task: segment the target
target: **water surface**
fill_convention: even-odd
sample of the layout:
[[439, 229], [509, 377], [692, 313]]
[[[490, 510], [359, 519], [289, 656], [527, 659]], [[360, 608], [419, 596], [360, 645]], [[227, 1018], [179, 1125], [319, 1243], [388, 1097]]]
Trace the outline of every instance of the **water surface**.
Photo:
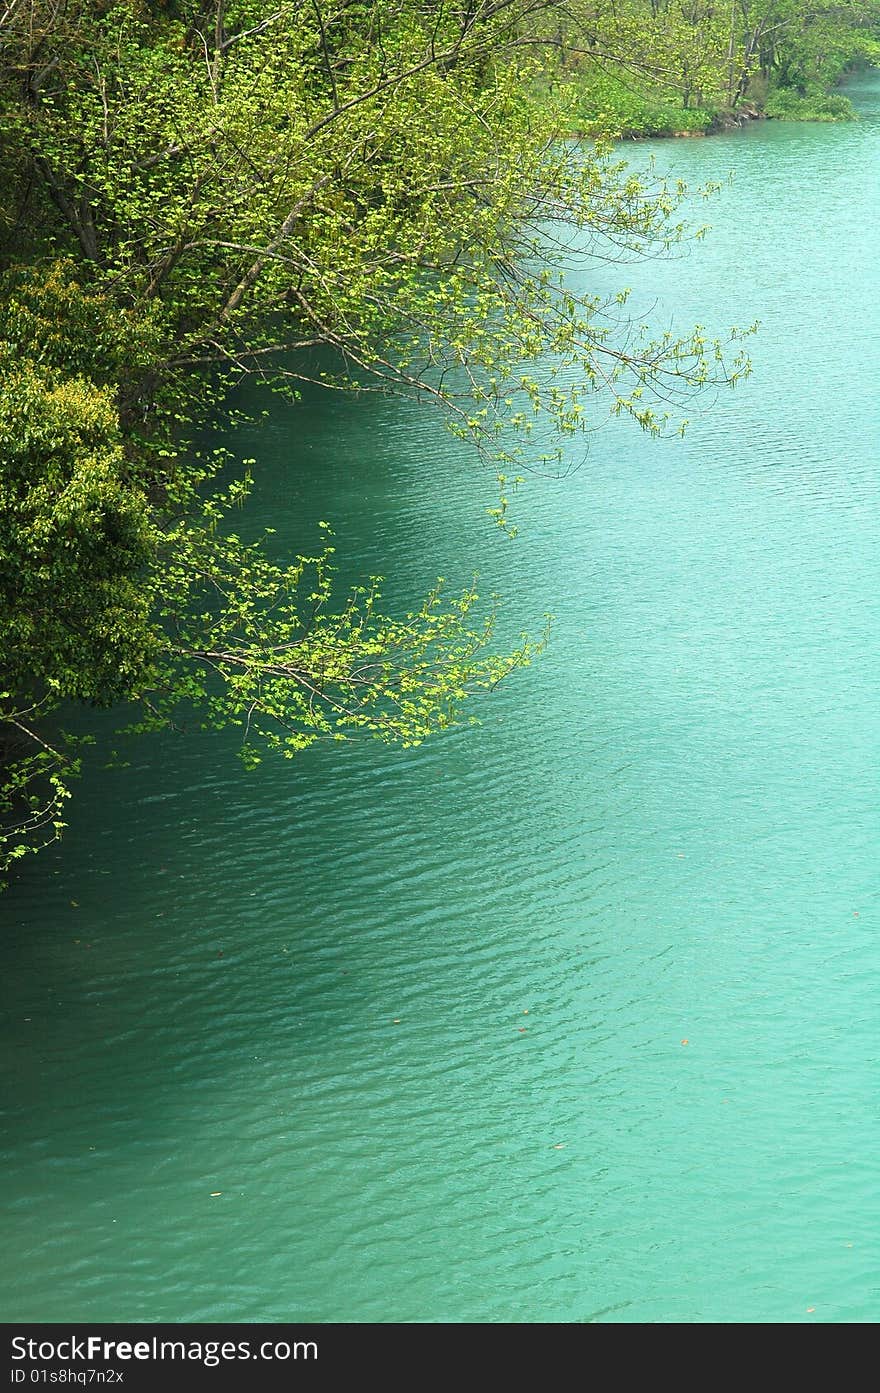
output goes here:
[[481, 705], [482, 725], [403, 754], [368, 746], [314, 752], [245, 776], [223, 738], [150, 739], [131, 746], [129, 770], [92, 772], [81, 784], [66, 842], [33, 864], [3, 901], [3, 1185], [7, 1259], [0, 1276], [0, 1307], [6, 1320], [703, 1321], [873, 1321], [880, 1312], [877, 908], [880, 582], [876, 443], [878, 436], [880, 74], [851, 84], [864, 119], [847, 126], [759, 124], [730, 137], [653, 144], [659, 165], [696, 183], [737, 174], [705, 211], [715, 230], [686, 257], [609, 271], [663, 324], [762, 322], [752, 380], [695, 416], [685, 440], [656, 443], [617, 426], [596, 436], [580, 469], [565, 480], [532, 478], [515, 503], [521, 536], [512, 543], [485, 520], [493, 489], [430, 412], [395, 401], [318, 399], [283, 408], [237, 445], [260, 460], [253, 517], [279, 528], [278, 545], [310, 545], [318, 518], [333, 521], [348, 576], [386, 573], [391, 603], [408, 605], [439, 575], [503, 592], [510, 632], [557, 615], [551, 649]]

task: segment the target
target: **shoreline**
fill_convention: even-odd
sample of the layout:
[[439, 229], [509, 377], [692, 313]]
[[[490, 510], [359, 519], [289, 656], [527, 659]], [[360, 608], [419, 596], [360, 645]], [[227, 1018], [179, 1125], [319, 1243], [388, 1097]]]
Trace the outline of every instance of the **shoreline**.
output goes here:
[[[837, 114], [821, 114], [813, 108], [804, 110], [803, 114], [781, 114], [766, 110], [764, 105], [754, 101], [747, 101], [734, 110], [721, 108], [711, 111], [705, 108], [692, 108], [694, 114], [702, 113], [706, 118], [704, 123], [686, 128], [663, 124], [647, 129], [623, 128], [613, 135], [614, 142], [660, 139], [700, 139], [744, 129], [756, 121], [770, 121], [794, 124], [847, 124], [858, 119], [858, 114], [849, 101], [843, 89], [849, 79], [876, 66], [869, 62], [858, 62], [841, 74], [834, 86], [823, 93], [821, 100], [839, 98], [842, 107]], [[575, 139], [594, 139], [597, 133], [589, 125], [579, 125], [571, 131]], [[807, 102], [807, 97], [797, 93], [792, 89], [778, 89], [790, 93], [798, 101]]]

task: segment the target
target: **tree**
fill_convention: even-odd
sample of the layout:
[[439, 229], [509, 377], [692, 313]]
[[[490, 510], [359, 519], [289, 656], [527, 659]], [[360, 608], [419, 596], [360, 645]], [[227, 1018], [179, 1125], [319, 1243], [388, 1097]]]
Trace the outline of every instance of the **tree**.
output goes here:
[[[43, 714], [61, 699], [141, 702], [146, 725], [185, 719], [241, 726], [246, 761], [257, 760], [257, 737], [290, 753], [319, 738], [343, 738], [355, 730], [412, 743], [455, 718], [468, 691], [490, 685], [531, 655], [527, 643], [502, 658], [487, 656], [493, 616], [471, 627], [476, 591], [446, 601], [437, 590], [403, 622], [381, 616], [376, 585], [333, 599], [329, 545], [279, 568], [229, 533], [228, 510], [245, 497], [246, 484], [204, 498], [210, 467], [187, 446], [187, 426], [217, 410], [244, 375], [293, 393], [304, 379], [356, 389], [408, 391], [441, 404], [456, 430], [505, 471], [535, 464], [529, 435], [537, 411], [563, 436], [589, 427], [609, 409], [658, 431], [667, 410], [710, 381], [735, 382], [746, 366], [700, 332], [657, 339], [625, 318], [625, 293], [607, 299], [571, 293], [564, 272], [571, 258], [622, 259], [682, 235], [672, 221], [682, 190], [644, 184], [600, 147], [576, 148], [558, 140], [561, 112], [534, 90], [555, 6], [544, 0], [485, 0], [453, 11], [439, 4], [380, 0], [181, 0], [165, 5], [127, 0], [11, 0], [0, 29], [0, 79], [6, 115], [3, 178], [7, 263], [0, 334], [41, 430], [31, 431], [10, 404], [9, 431], [17, 443], [2, 467], [15, 497], [32, 500], [11, 515], [9, 589], [17, 562], [35, 529], [56, 539], [71, 524], [75, 535], [45, 582], [56, 588], [58, 623], [22, 621], [22, 642], [41, 652], [30, 687], [15, 662], [4, 675], [6, 724], [21, 734], [23, 703]], [[74, 524], [48, 498], [57, 486], [81, 499]], [[316, 368], [307, 354], [318, 347], [335, 353], [335, 367]]]
[[[757, 89], [764, 101], [771, 81], [778, 90], [823, 96], [854, 60], [878, 56], [880, 9], [876, 0], [724, 0], [720, 4], [713, 0], [571, 0], [563, 40], [567, 54], [588, 71], [598, 68], [627, 75], [637, 83], [673, 97], [685, 111], [700, 105], [712, 112], [737, 109]], [[843, 98], [830, 98], [842, 111], [851, 110]], [[767, 114], [787, 114], [771, 104]]]
[[330, 536], [313, 555], [281, 567], [221, 525], [247, 494], [247, 480], [234, 482], [225, 494], [196, 498], [198, 476], [163, 480], [161, 506], [152, 505], [126, 457], [115, 390], [94, 380], [110, 373], [117, 352], [130, 368], [137, 354], [152, 362], [152, 343], [139, 318], [82, 291], [65, 266], [55, 265], [44, 281], [35, 274], [8, 276], [3, 300], [0, 405], [0, 755], [0, 870], [59, 835], [71, 777], [79, 771], [79, 743], [44, 728], [58, 704], [76, 701], [102, 706], [135, 701], [144, 710], [139, 729], [186, 725], [240, 728], [244, 764], [258, 764], [261, 744], [289, 756], [317, 741], [362, 733], [411, 746], [453, 722], [469, 692], [494, 685], [536, 650], [527, 640], [502, 658], [486, 652], [495, 619], [491, 610], [476, 629], [468, 621], [478, 597], [474, 587], [448, 599], [437, 586], [418, 611], [398, 621], [382, 615], [376, 580], [333, 604]]

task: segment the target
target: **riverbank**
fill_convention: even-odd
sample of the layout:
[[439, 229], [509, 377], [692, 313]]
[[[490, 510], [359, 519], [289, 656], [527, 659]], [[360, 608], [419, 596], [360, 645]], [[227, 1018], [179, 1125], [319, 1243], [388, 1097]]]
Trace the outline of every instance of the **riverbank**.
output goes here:
[[870, 65], [864, 59], [837, 74], [830, 85], [809, 84], [802, 90], [773, 83], [759, 76], [750, 83], [747, 94], [733, 106], [709, 101], [686, 106], [671, 99], [668, 90], [618, 70], [597, 67], [580, 72], [572, 83], [572, 135], [585, 138], [613, 130], [619, 139], [667, 138], [692, 138], [728, 132], [760, 120], [839, 122], [858, 120], [858, 114], [847, 96], [838, 88], [841, 80]]

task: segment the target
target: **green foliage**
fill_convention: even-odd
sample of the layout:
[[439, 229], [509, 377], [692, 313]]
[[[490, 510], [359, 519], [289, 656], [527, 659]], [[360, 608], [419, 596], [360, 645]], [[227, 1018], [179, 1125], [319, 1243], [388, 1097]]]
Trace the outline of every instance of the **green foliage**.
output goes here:
[[270, 563], [260, 545], [245, 545], [236, 535], [217, 536], [212, 520], [228, 511], [232, 499], [229, 494], [209, 499], [200, 522], [183, 519], [167, 538], [168, 557], [154, 579], [156, 604], [165, 637], [148, 688], [140, 694], [148, 713], [138, 729], [196, 724], [205, 729], [238, 728], [243, 760], [249, 768], [259, 763], [265, 748], [290, 757], [321, 739], [344, 740], [360, 734], [411, 747], [455, 722], [469, 693], [492, 688], [514, 668], [528, 663], [539, 647], [523, 639], [518, 649], [501, 657], [487, 652], [495, 624], [493, 609], [476, 629], [470, 625], [478, 597], [475, 586], [446, 600], [441, 581], [418, 610], [397, 621], [381, 612], [379, 578], [353, 589], [341, 604], [334, 604], [332, 559], [334, 551], [325, 523], [322, 549], [287, 566]]
[[855, 119], [855, 112], [848, 98], [839, 93], [830, 93], [814, 88], [802, 94], [789, 88], [776, 88], [769, 93], [765, 106], [765, 112], [768, 117], [781, 120], [835, 122]]
[[[46, 744], [27, 726], [18, 731], [8, 722], [0, 752], [0, 889], [5, 888], [4, 875], [23, 857], [43, 849], [59, 838], [64, 828], [64, 809], [70, 794], [70, 781], [78, 771], [78, 764], [63, 752]], [[0, 700], [7, 699], [9, 694], [0, 693]]]
[[[491, 5], [444, 7], [413, 0], [79, 0], [12, 0], [0, 18], [0, 869], [59, 833], [79, 750], [56, 728], [64, 702], [139, 705], [138, 727], [237, 728], [249, 766], [267, 749], [290, 756], [319, 741], [367, 736], [411, 746], [462, 717], [463, 702], [533, 656], [528, 642], [493, 657], [494, 607], [480, 615], [475, 587], [453, 596], [439, 585], [404, 619], [382, 614], [378, 579], [337, 596], [329, 537], [313, 555], [275, 564], [262, 546], [242, 543], [229, 520], [247, 495], [247, 478], [206, 495], [225, 455], [201, 458], [192, 437], [234, 408], [234, 386], [248, 376], [295, 396], [303, 380], [337, 388], [403, 392], [438, 404], [461, 440], [491, 462], [500, 484], [494, 520], [511, 534], [509, 495], [527, 470], [557, 463], [567, 438], [622, 413], [651, 433], [677, 422], [691, 394], [711, 383], [735, 384], [749, 368], [733, 330], [724, 344], [697, 328], [679, 335], [630, 321], [624, 292], [604, 297], [571, 291], [568, 267], [673, 248], [684, 235], [682, 187], [634, 175], [610, 150], [614, 135], [706, 131], [714, 115], [768, 91], [773, 114], [843, 114], [842, 99], [823, 95], [847, 66], [876, 50], [876, 0], [569, 0], [499, 0]], [[589, 140], [560, 141], [575, 125]]]
[[146, 606], [138, 576], [154, 550], [153, 532], [145, 500], [125, 485], [117, 414], [111, 395], [84, 379], [72, 378], [57, 384], [27, 364], [7, 361], [0, 391], [0, 643], [4, 684], [29, 693], [49, 690], [60, 698], [109, 703], [124, 696], [140, 670], [145, 644]]
[[[876, 61], [880, 34], [880, 6], [876, 0], [729, 0], [720, 6], [713, 0], [573, 0], [568, 25], [559, 30], [559, 75], [574, 81], [578, 91], [577, 109], [584, 124], [607, 113], [620, 133], [636, 135], [690, 133], [726, 123], [739, 112], [754, 114], [755, 103], [771, 115], [794, 119], [851, 119], [852, 107], [831, 91], [844, 72], [860, 61]], [[692, 120], [682, 119], [682, 112], [695, 114]]]
[[641, 83], [630, 74], [623, 74], [604, 68], [592, 67], [587, 69], [577, 84], [574, 111], [574, 128], [587, 133], [609, 132], [619, 136], [667, 136], [706, 133], [712, 125], [714, 111], [700, 107], [687, 108], [671, 100], [668, 91], [649, 83]]
[[142, 576], [155, 551], [155, 529], [145, 496], [130, 487], [114, 388], [85, 375], [101, 363], [101, 376], [114, 378], [113, 353], [124, 337], [110, 307], [86, 300], [60, 267], [49, 267], [41, 275], [6, 277], [0, 313], [0, 772], [0, 873], [23, 855], [54, 840], [63, 827], [63, 810], [78, 763], [63, 735], [50, 741], [39, 731], [49, 712], [63, 700], [105, 705], [126, 697], [150, 658], [154, 640]]
[[16, 265], [0, 278], [0, 343], [9, 358], [32, 360], [44, 373], [83, 379], [117, 390], [128, 379], [145, 374], [161, 360], [163, 345], [155, 313], [119, 303], [110, 286], [103, 292], [95, 285], [84, 283], [74, 259], [40, 259], [30, 265]]
[[[534, 48], [520, 43], [518, 24], [533, 7], [508, 3], [477, 17], [381, 3], [320, 11], [301, 3], [221, 5], [214, 40], [188, 10], [149, 20], [134, 4], [79, 11], [73, 31], [49, 36], [34, 64], [32, 100], [10, 106], [8, 129], [29, 156], [44, 196], [55, 210], [53, 239], [80, 249], [95, 287], [150, 314], [168, 346], [164, 389], [178, 371], [210, 364], [235, 374], [264, 369], [291, 383], [311, 374], [294, 351], [318, 344], [337, 350], [341, 371], [317, 374], [342, 384], [356, 378], [438, 399], [484, 445], [491, 441], [498, 395], [534, 402], [534, 387], [520, 384], [518, 366], [578, 345], [593, 374], [586, 385], [609, 384], [622, 404], [653, 383], [657, 359], [616, 349], [599, 303], [564, 292], [559, 279], [529, 269], [548, 258], [546, 220], [567, 224], [586, 253], [593, 242], [621, 257], [677, 231], [665, 224], [680, 195], [675, 189], [647, 186], [594, 150], [573, 152], [553, 143], [559, 113], [529, 100], [537, 60]], [[557, 425], [570, 419], [557, 392], [540, 401]], [[145, 403], [153, 415], [169, 406], [161, 397]], [[682, 386], [681, 363], [667, 359]], [[490, 410], [473, 412], [473, 395]]]
[[[565, 272], [589, 256], [620, 260], [679, 241], [682, 188], [637, 177], [609, 153], [610, 112], [596, 143], [565, 144], [567, 91], [551, 101], [541, 77], [567, 13], [539, 0], [450, 8], [384, 0], [178, 0], [166, 6], [139, 0], [15, 0], [0, 21], [0, 254], [7, 269], [0, 285], [0, 506], [0, 733], [7, 776], [0, 811], [17, 830], [6, 838], [8, 858], [58, 832], [74, 759], [51, 724], [61, 702], [139, 703], [143, 726], [237, 727], [249, 765], [268, 747], [290, 756], [318, 740], [366, 735], [411, 746], [460, 717], [468, 693], [489, 688], [534, 653], [527, 643], [492, 657], [493, 611], [478, 619], [476, 590], [450, 597], [440, 587], [403, 620], [381, 614], [378, 582], [334, 596], [331, 546], [279, 566], [231, 532], [230, 514], [248, 492], [245, 480], [206, 498], [207, 481], [225, 459], [201, 460], [191, 441], [195, 429], [218, 421], [245, 375], [293, 395], [304, 380], [335, 387], [404, 392], [438, 403], [458, 435], [506, 476], [558, 459], [563, 439], [617, 413], [656, 433], [707, 383], [736, 383], [748, 364], [701, 330], [657, 336], [628, 318], [624, 295], [574, 294]], [[706, 63], [691, 43], [686, 92], [669, 105], [696, 128], [703, 120], [697, 94]], [[511, 531], [504, 482], [495, 520]]]
[[136, 364], [142, 336], [127, 316], [103, 301], [85, 296], [63, 266], [6, 276], [0, 290], [0, 684], [11, 694], [0, 702], [2, 714], [64, 699], [108, 704], [125, 696], [141, 669], [150, 647], [147, 604], [140, 579], [155, 550], [155, 527], [146, 498], [131, 486], [117, 404], [116, 382], [122, 367]]

